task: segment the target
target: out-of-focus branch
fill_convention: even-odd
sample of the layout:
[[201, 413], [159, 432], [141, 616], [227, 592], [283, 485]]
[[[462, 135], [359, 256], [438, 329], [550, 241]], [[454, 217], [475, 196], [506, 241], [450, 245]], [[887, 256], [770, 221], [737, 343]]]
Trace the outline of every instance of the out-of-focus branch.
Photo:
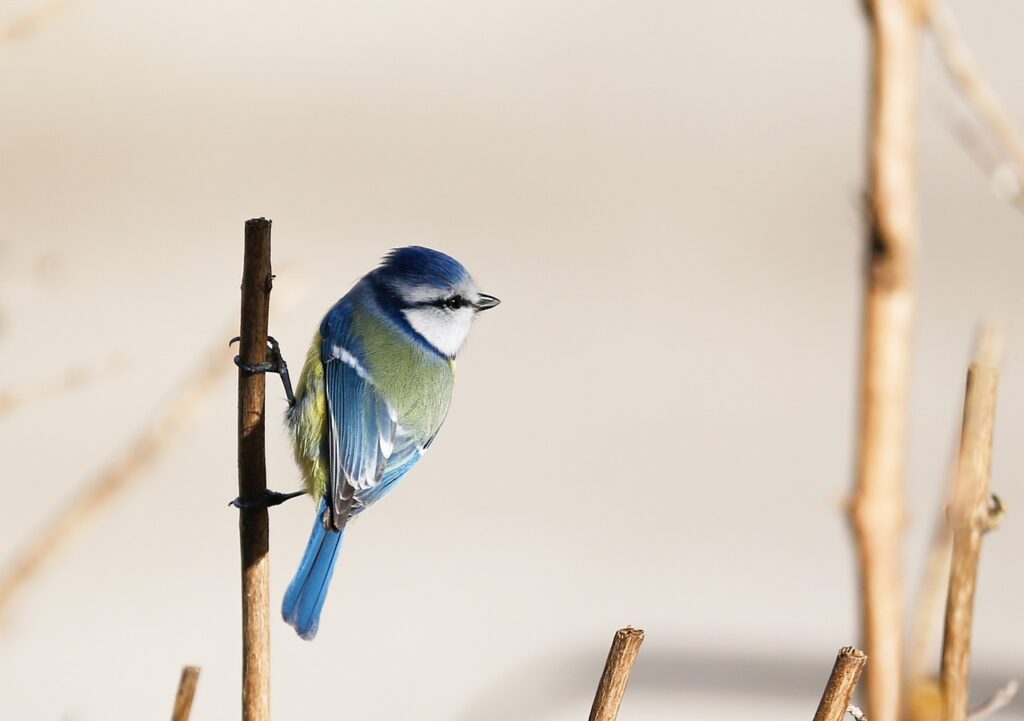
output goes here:
[[1010, 704], [1016, 695], [1019, 689], [1019, 683], [1015, 680], [1011, 680], [993, 694], [987, 701], [970, 711], [967, 717], [968, 721], [980, 721], [998, 712]]
[[140, 479], [145, 471], [169, 450], [192, 421], [198, 411], [213, 395], [216, 384], [224, 378], [231, 367], [229, 350], [223, 339], [230, 336], [230, 331], [226, 330], [219, 335], [218, 340], [203, 356], [197, 368], [175, 395], [165, 411], [141, 431], [131, 443], [94, 477], [62, 504], [43, 527], [27, 543], [0, 574], [0, 620], [18, 595], [95, 516]]
[[902, 551], [907, 404], [914, 304], [913, 274], [918, 232], [916, 164], [916, 140], [919, 54], [921, 18], [917, 0], [871, 0], [866, 3], [873, 49], [867, 196], [870, 206], [863, 319], [860, 415], [856, 484], [850, 515], [857, 544], [861, 590], [862, 639], [871, 662], [867, 670], [867, 712], [872, 721], [897, 721], [900, 711], [903, 624]]
[[29, 37], [39, 30], [43, 25], [57, 17], [78, 0], [49, 0], [38, 7], [5, 23], [0, 23], [0, 47], [6, 42], [23, 40]]
[[841, 721], [848, 711], [853, 694], [867, 660], [864, 653], [853, 647], [844, 647], [839, 651], [833, 668], [814, 716], [814, 721]]
[[[63, 502], [60, 513], [55, 513], [34, 536], [29, 539], [0, 572], [0, 626], [12, 604], [53, 560], [60, 551], [67, 547], [96, 516], [140, 480], [148, 469], [173, 446], [201, 409], [213, 396], [214, 387], [234, 368], [226, 340], [233, 335], [237, 324], [233, 320], [218, 332], [217, 337], [163, 411], [132, 440], [129, 445], [80, 489]], [[279, 294], [276, 310], [281, 313], [298, 301], [299, 293]], [[295, 268], [294, 273], [299, 274], [302, 268]]]
[[1014, 180], [1013, 187], [1006, 191], [1011, 201], [1018, 203], [1024, 202], [1024, 139], [1018, 131], [998, 96], [982, 74], [947, 5], [943, 0], [928, 0], [924, 4], [927, 21], [931, 28], [943, 64], [978, 119], [988, 130], [1005, 155]]
[[4, 390], [0, 390], [0, 417], [8, 415], [27, 403], [37, 402], [84, 387], [104, 375], [119, 373], [124, 365], [115, 359], [97, 368], [78, 366], [69, 368], [58, 378], [43, 382]]
[[998, 374], [995, 368], [972, 364], [968, 373], [958, 469], [950, 512], [950, 524], [953, 536], [953, 549], [944, 629], [942, 662], [940, 674], [944, 721], [966, 721], [968, 709], [968, 686], [970, 663], [970, 645], [977, 572], [982, 539], [989, 526], [989, 484]]
[[595, 697], [590, 715], [589, 721], [615, 721], [634, 662], [644, 638], [643, 630], [627, 627], [616, 631]]
[[189, 721], [191, 709], [200, 673], [200, 668], [193, 666], [184, 666], [182, 671], [172, 713], [172, 721]]
[[[949, 577], [949, 569], [951, 550], [951, 533], [945, 510], [957, 473], [959, 450], [959, 428], [956, 441], [952, 448], [948, 476], [944, 485], [942, 511], [936, 515], [925, 571], [918, 594], [914, 612], [912, 634], [909, 651], [908, 676], [908, 688], [911, 696], [908, 710], [911, 721], [927, 721], [934, 715], [931, 708], [937, 682], [933, 671], [929, 671], [935, 645], [935, 631], [940, 625]], [[1006, 345], [1006, 329], [1001, 323], [987, 322], [978, 330], [972, 360], [977, 364], [994, 368], [1001, 367]]]

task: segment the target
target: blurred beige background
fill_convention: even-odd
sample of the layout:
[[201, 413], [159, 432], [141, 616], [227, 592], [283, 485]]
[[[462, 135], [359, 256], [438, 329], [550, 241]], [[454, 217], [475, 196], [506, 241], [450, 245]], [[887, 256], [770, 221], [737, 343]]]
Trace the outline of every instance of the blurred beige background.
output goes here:
[[[856, 640], [853, 558], [840, 506], [850, 484], [858, 344], [867, 37], [857, 2], [393, 2], [377, 3], [77, 0], [24, 37], [0, 41], [0, 330], [5, 390], [45, 382], [72, 367], [123, 367], [76, 391], [31, 403], [0, 419], [4, 463], [0, 547], [13, 550], [162, 408], [237, 314], [243, 220], [261, 214], [273, 219], [277, 301], [294, 300], [271, 328], [296, 367], [322, 312], [391, 246], [415, 241], [459, 257], [503, 306], [480, 320], [462, 357], [453, 409], [434, 449], [396, 493], [359, 523], [347, 539], [316, 642], [301, 642], [276, 611], [308, 535], [311, 507], [299, 500], [272, 513], [273, 711], [276, 718], [488, 721], [585, 719], [613, 629], [633, 623], [648, 633], [620, 719], [810, 718], [837, 647]], [[13, 610], [0, 636], [0, 718], [89, 721], [167, 717], [181, 664], [203, 667], [193, 718], [202, 721], [237, 715], [239, 646], [237, 538], [233, 374], [230, 370], [182, 440], [58, 560]], [[953, 130], [968, 117], [926, 46], [921, 134], [922, 246], [910, 437], [909, 576], [917, 578], [959, 418], [966, 361], [976, 322], [996, 313], [1011, 332], [997, 419], [993, 485], [1009, 507], [1009, 519], [985, 544], [976, 621], [977, 698], [1024, 669], [1020, 551], [1024, 538], [1024, 383], [1024, 216], [998, 200]], [[1021, 2], [954, 3], [981, 65], [1023, 124]], [[271, 485], [285, 491], [298, 482], [281, 427], [269, 424]], [[6, 0], [0, 24], [40, 5], [29, 0]], [[277, 383], [270, 385], [272, 419], [285, 409]]]

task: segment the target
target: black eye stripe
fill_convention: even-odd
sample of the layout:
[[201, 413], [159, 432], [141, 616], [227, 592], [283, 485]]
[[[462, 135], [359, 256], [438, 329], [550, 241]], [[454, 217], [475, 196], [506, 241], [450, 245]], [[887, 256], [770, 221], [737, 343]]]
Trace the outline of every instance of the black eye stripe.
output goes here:
[[433, 300], [417, 302], [411, 305], [411, 307], [419, 307], [424, 308], [429, 307], [453, 310], [456, 310], [471, 304], [470, 301], [461, 295], [456, 295], [444, 298], [440, 298]]

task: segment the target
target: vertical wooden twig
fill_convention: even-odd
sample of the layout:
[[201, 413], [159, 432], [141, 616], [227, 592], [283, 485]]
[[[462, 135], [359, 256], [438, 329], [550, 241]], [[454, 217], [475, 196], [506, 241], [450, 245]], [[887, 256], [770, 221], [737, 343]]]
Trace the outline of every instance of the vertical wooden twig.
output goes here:
[[843, 647], [839, 652], [815, 714], [814, 721], [842, 721], [851, 701], [856, 686], [867, 661], [866, 654], [853, 647]]
[[[269, 717], [269, 524], [266, 507], [239, 510], [242, 581], [243, 674], [242, 705], [242, 721], [266, 721]], [[272, 286], [271, 255], [271, 221], [262, 218], [246, 221], [244, 263], [242, 282], [239, 356], [242, 363], [255, 365], [266, 362], [270, 290]], [[242, 501], [260, 499], [266, 491], [265, 434], [265, 374], [251, 373], [239, 368], [238, 447], [239, 497]]]
[[200, 668], [193, 666], [184, 666], [182, 672], [172, 714], [172, 721], [189, 721], [191, 709], [200, 672]]
[[627, 627], [617, 631], [613, 640], [602, 676], [600, 680], [588, 721], [615, 721], [628, 680], [636, 657], [645, 635], [642, 630]]
[[958, 471], [949, 513], [953, 537], [953, 549], [944, 628], [941, 679], [944, 721], [965, 721], [967, 715], [971, 628], [977, 572], [982, 537], [987, 529], [989, 518], [988, 503], [996, 393], [998, 384], [998, 370], [973, 363], [968, 373]]
[[869, 0], [866, 4], [870, 23], [873, 55], [868, 193], [870, 219], [863, 322], [860, 419], [855, 495], [849, 512], [858, 547], [863, 644], [872, 661], [867, 671], [868, 717], [873, 721], [898, 721], [900, 706], [903, 625], [902, 548], [907, 401], [914, 303], [913, 268], [917, 237], [916, 176], [916, 132], [920, 10], [914, 0]]
[[[936, 642], [935, 628], [941, 626], [948, 587], [952, 546], [952, 533], [946, 512], [956, 480], [958, 467], [960, 426], [950, 455], [948, 476], [943, 485], [942, 500], [942, 512], [936, 515], [932, 537], [916, 602], [914, 606], [907, 669], [907, 697], [905, 717], [907, 721], [933, 721], [939, 714], [939, 682], [937, 673], [933, 667]], [[1001, 367], [1006, 345], [1006, 329], [1001, 323], [990, 321], [983, 324], [976, 335], [972, 362], [997, 369]]]

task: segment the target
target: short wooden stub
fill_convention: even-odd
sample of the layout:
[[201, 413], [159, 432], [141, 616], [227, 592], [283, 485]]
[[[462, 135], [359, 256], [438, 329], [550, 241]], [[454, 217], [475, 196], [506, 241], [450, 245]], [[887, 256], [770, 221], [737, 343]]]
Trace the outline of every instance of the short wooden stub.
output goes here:
[[188, 721], [195, 693], [200, 672], [200, 668], [193, 666], [184, 666], [182, 671], [172, 714], [172, 721]]
[[814, 721], [842, 721], [850, 704], [855, 689], [867, 661], [867, 656], [861, 651], [853, 647], [843, 647], [839, 652], [815, 714]]
[[616, 631], [595, 697], [589, 719], [591, 721], [615, 721], [634, 662], [644, 638], [643, 630], [627, 627]]

